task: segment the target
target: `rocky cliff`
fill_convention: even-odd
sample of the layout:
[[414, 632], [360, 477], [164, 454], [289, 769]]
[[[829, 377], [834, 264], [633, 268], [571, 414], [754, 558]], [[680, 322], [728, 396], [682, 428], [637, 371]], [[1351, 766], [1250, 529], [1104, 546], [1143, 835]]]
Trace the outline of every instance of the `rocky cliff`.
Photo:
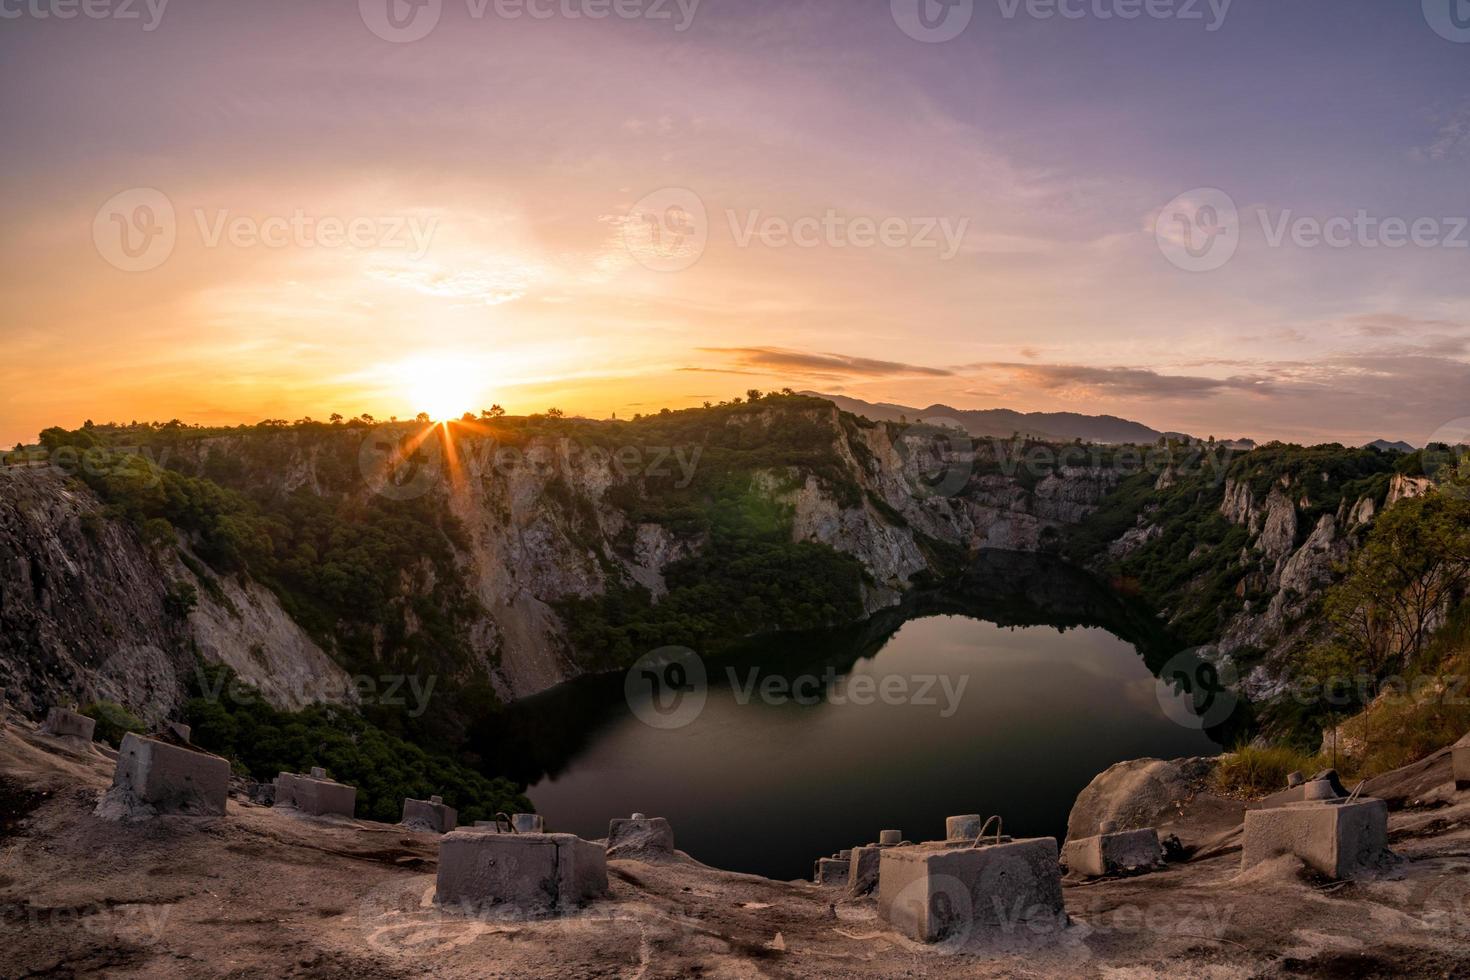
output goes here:
[[323, 533], [298, 516], [304, 507], [329, 506], [349, 520], [391, 521], [402, 506], [452, 517], [434, 543], [446, 557], [405, 562], [386, 601], [395, 610], [367, 629], [335, 634], [329, 617], [299, 623], [286, 608], [316, 612], [319, 606], [282, 587], [291, 562], [277, 559], [269, 583], [252, 575], [253, 567], [211, 568], [221, 537], [238, 538], [230, 512], [195, 523], [149, 497], [150, 512], [167, 514], [159, 540], [107, 480], [87, 479], [60, 465], [0, 469], [0, 684], [22, 691], [25, 707], [109, 697], [160, 715], [179, 699], [196, 658], [227, 664], [281, 707], [352, 696], [354, 684], [340, 664], [405, 663], [405, 651], [445, 645], [423, 620], [443, 607], [458, 651], [451, 683], [487, 682], [506, 701], [542, 691], [583, 671], [565, 618], [565, 602], [632, 589], [662, 600], [671, 566], [710, 553], [713, 512], [739, 507], [739, 521], [764, 523], [792, 543], [807, 542], [856, 559], [862, 569], [860, 608], [865, 615], [895, 604], [917, 583], [944, 574], [946, 561], [986, 548], [1031, 551], [1053, 548], [1061, 532], [1090, 513], [1117, 482], [1109, 468], [1067, 465], [1029, 476], [1005, 469], [950, 431], [857, 421], [824, 401], [792, 398], [625, 423], [489, 420], [443, 428], [325, 426], [170, 432], [164, 460], [171, 479], [241, 494], [277, 555], [294, 539], [296, 562], [328, 546], [299, 544], [306, 532]]

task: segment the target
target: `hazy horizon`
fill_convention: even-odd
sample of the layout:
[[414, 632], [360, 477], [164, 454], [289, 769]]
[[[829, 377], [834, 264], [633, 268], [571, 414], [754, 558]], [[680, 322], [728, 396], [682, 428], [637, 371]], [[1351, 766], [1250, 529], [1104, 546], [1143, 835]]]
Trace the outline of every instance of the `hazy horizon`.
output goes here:
[[1301, 442], [1425, 441], [1470, 416], [1470, 230], [1470, 32], [1436, 20], [1434, 4], [1320, 0], [1153, 4], [1130, 19], [1128, 0], [1008, 0], [916, 8], [917, 0], [835, 2], [362, 0], [330, 6], [155, 2], [62, 19], [41, 3], [14, 8], [0, 40], [11, 224], [0, 252], [7, 315], [0, 323], [0, 445], [32, 441], [44, 426], [141, 419], [231, 424], [308, 416], [450, 414], [487, 407], [619, 417], [790, 385], [877, 402], [1113, 415], [1165, 430]]

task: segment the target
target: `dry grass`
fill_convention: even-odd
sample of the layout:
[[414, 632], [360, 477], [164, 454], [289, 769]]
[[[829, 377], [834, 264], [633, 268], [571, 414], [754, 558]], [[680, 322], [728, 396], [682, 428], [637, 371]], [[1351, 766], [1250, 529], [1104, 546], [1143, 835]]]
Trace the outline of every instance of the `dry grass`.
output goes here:
[[1285, 788], [1288, 774], [1300, 770], [1309, 776], [1327, 766], [1321, 756], [1302, 752], [1286, 746], [1257, 747], [1246, 745], [1219, 759], [1214, 772], [1215, 790], [1223, 795], [1239, 798], [1254, 799]]

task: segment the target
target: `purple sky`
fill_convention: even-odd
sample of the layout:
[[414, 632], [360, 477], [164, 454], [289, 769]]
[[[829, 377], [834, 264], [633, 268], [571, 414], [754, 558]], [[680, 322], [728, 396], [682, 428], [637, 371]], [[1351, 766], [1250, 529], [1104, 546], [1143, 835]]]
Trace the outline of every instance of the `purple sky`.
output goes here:
[[[1203, 434], [1360, 442], [1380, 435], [1419, 443], [1470, 414], [1470, 2], [1457, 29], [1448, 0], [1065, 1], [1081, 17], [1033, 17], [1056, 5], [994, 0], [948, 10], [970, 22], [950, 41], [920, 41], [913, 1], [574, 0], [400, 5], [400, 22], [427, 35], [395, 43], [383, 1], [129, 4], [60, 20], [65, 0], [0, 0], [7, 227], [0, 256], [6, 315], [0, 319], [0, 441], [31, 440], [44, 425], [136, 418], [230, 421], [483, 407], [622, 415], [784, 384], [906, 403], [1114, 413]], [[938, 30], [958, 24], [930, 6]], [[1102, 17], [1151, 9], [1171, 16]]]

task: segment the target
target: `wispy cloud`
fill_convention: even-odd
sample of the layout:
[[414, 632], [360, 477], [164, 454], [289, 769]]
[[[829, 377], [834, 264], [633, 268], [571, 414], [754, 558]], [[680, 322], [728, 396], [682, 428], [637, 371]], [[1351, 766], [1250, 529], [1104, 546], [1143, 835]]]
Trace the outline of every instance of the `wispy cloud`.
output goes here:
[[817, 353], [774, 347], [704, 347], [700, 351], [729, 359], [734, 365], [756, 373], [790, 374], [827, 380], [849, 378], [909, 377], [949, 377], [956, 373], [951, 370], [869, 358], [830, 353]]
[[971, 368], [998, 370], [1010, 373], [1016, 383], [1036, 386], [1049, 390], [1068, 390], [1125, 397], [1160, 398], [1196, 398], [1205, 397], [1227, 390], [1263, 391], [1271, 387], [1271, 379], [1264, 376], [1239, 376], [1216, 378], [1203, 376], [1163, 374], [1149, 369], [1055, 364], [995, 363], [975, 365]]

